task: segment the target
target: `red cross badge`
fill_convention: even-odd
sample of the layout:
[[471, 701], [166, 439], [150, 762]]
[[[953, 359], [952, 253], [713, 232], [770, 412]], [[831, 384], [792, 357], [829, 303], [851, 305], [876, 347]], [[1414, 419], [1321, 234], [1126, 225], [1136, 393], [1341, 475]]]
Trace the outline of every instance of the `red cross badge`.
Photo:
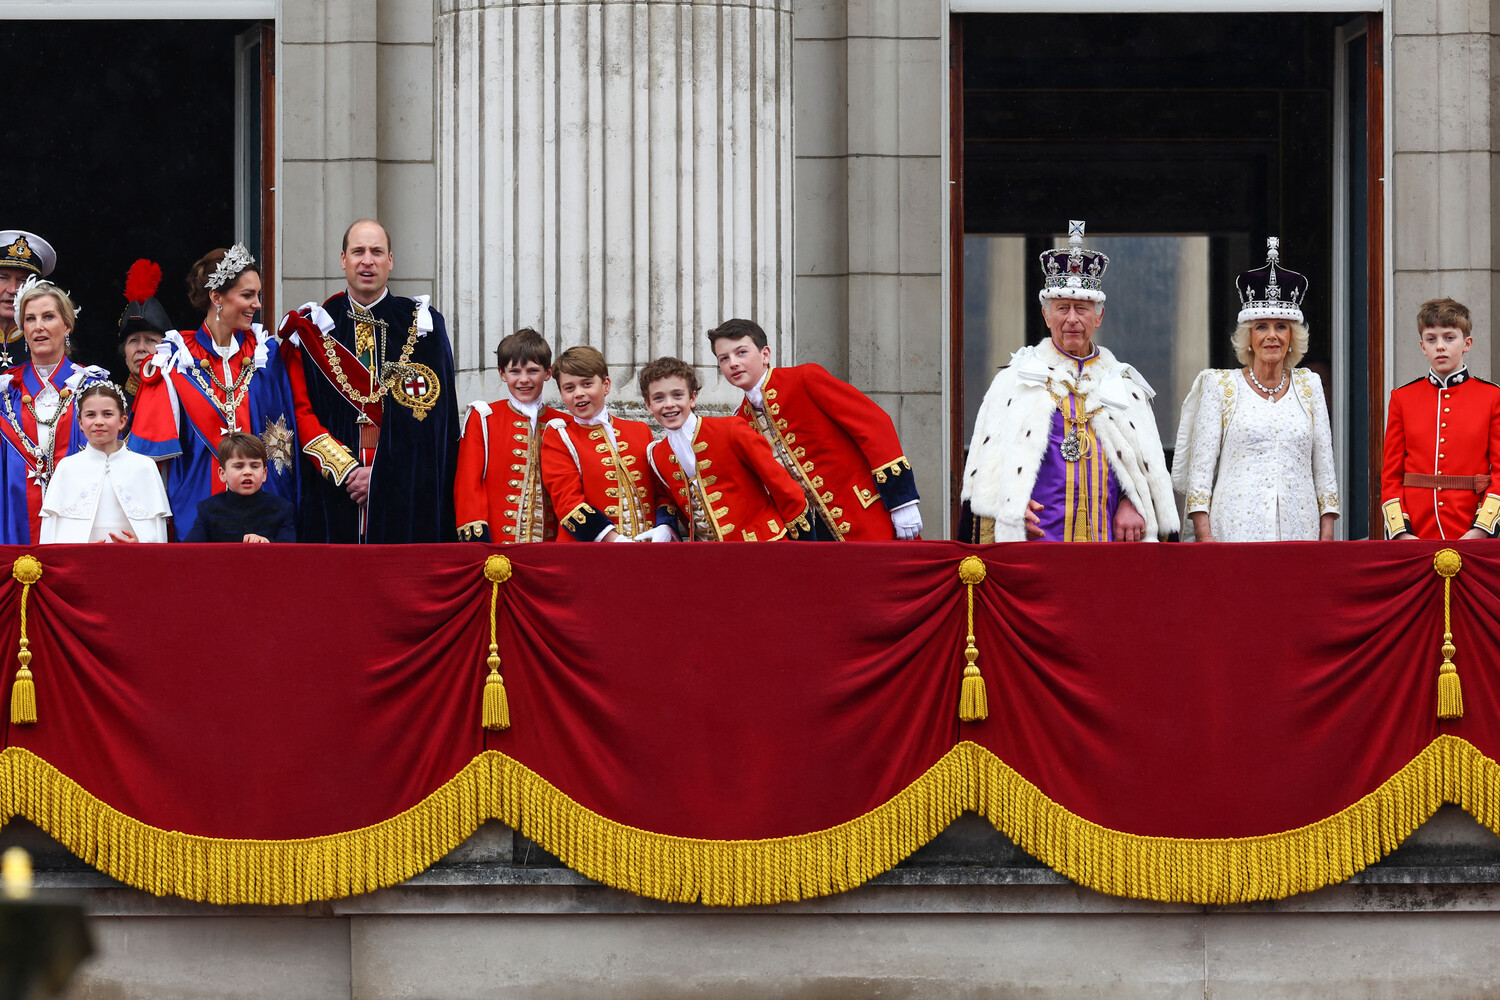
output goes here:
[[441, 384], [436, 374], [429, 366], [413, 363], [390, 365], [386, 371], [387, 379], [386, 384], [394, 390], [392, 394], [395, 401], [413, 411], [414, 419], [423, 420], [441, 396]]

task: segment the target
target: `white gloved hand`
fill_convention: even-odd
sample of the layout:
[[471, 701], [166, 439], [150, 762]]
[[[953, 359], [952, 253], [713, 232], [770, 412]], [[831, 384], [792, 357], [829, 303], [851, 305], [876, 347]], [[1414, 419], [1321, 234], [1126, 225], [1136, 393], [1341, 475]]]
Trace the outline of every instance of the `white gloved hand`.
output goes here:
[[636, 541], [636, 539], [630, 536], [626, 536], [620, 533], [615, 533], [613, 537], [608, 540], [611, 542], [618, 542], [631, 543]]
[[897, 540], [915, 540], [920, 537], [923, 525], [918, 503], [911, 503], [890, 511]]
[[635, 541], [646, 542], [671, 542], [678, 541], [676, 534], [669, 525], [659, 525], [654, 528], [640, 533], [633, 537]]

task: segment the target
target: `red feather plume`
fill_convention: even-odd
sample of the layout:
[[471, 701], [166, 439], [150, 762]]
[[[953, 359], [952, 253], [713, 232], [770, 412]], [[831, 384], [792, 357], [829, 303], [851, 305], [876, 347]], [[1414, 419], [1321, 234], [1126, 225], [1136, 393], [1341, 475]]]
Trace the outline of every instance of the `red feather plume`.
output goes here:
[[125, 287], [125, 298], [131, 302], [141, 302], [154, 297], [159, 287], [162, 275], [162, 269], [158, 264], [146, 259], [138, 259], [129, 267]]

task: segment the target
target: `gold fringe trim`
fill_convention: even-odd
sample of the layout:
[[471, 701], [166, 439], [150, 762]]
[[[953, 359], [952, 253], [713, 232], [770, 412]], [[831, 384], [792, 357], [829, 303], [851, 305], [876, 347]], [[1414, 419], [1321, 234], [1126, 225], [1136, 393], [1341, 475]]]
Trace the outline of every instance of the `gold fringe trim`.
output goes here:
[[490, 763], [480, 756], [417, 805], [379, 824], [333, 835], [295, 840], [257, 840], [202, 837], [152, 827], [105, 804], [49, 763], [26, 749], [9, 747], [0, 754], [0, 821], [22, 815], [84, 861], [119, 881], [152, 894], [220, 904], [294, 904], [361, 894], [394, 885], [425, 870], [468, 838], [484, 819], [490, 786]]
[[484, 820], [494, 818], [522, 832], [579, 873], [614, 887], [655, 899], [723, 905], [771, 904], [846, 891], [889, 869], [942, 832], [965, 808], [972, 809], [972, 753], [957, 747], [895, 797], [861, 817], [823, 831], [774, 839], [726, 841], [665, 836], [617, 823], [583, 807], [527, 767], [496, 751], [485, 751], [421, 803], [382, 823], [341, 834], [286, 841], [241, 840], [201, 837], [152, 827], [107, 806], [39, 756], [18, 747], [0, 752], [0, 817], [25, 816], [87, 863], [122, 882], [148, 892], [214, 903], [280, 905], [345, 897], [394, 885], [423, 871], [467, 839]]
[[1074, 882], [1110, 895], [1170, 902], [1225, 904], [1277, 899], [1339, 883], [1391, 853], [1444, 803], [1458, 804], [1489, 829], [1500, 834], [1500, 766], [1465, 740], [1443, 734], [1378, 788], [1344, 810], [1305, 827], [1251, 838], [1191, 839], [1140, 836], [1112, 830], [1079, 817], [1058, 804], [983, 747], [967, 742], [975, 757], [980, 812], [1022, 848]]
[[1500, 767], [1466, 740], [1443, 734], [1376, 790], [1335, 815], [1294, 830], [1250, 838], [1182, 839], [1125, 834], [1087, 821], [1057, 804], [982, 746], [964, 741], [889, 801], [844, 824], [803, 835], [757, 840], [711, 840], [668, 836], [620, 824], [583, 807], [527, 767], [496, 751], [484, 751], [424, 801], [380, 824], [324, 837], [279, 841], [207, 838], [154, 828], [110, 808], [32, 752], [13, 747], [0, 752], [0, 818], [24, 816], [98, 870], [143, 891], [210, 903], [280, 905], [345, 897], [394, 885], [430, 867], [492, 817], [518, 830], [576, 871], [607, 885], [658, 900], [726, 905], [774, 904], [847, 891], [882, 873], [934, 838], [965, 810], [977, 811], [1028, 852], [1080, 885], [1113, 895], [1172, 902], [1223, 904], [1280, 898], [1338, 883], [1389, 854], [1444, 803], [1455, 803], [1500, 835]]

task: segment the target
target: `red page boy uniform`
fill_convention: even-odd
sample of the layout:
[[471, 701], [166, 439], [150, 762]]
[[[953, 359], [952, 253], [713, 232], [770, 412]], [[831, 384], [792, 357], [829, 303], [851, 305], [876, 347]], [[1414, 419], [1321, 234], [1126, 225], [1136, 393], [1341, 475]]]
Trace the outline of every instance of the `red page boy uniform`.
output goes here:
[[554, 420], [568, 420], [563, 412], [539, 402], [528, 404], [507, 399], [491, 404], [475, 401], [466, 419], [458, 453], [455, 501], [459, 540], [506, 543], [552, 541], [558, 536], [555, 512], [542, 482], [541, 443], [548, 424]]
[[776, 540], [809, 529], [806, 495], [775, 457], [767, 441], [736, 417], [702, 418], [692, 414], [680, 430], [668, 430], [666, 437], [652, 444], [647, 455], [653, 474], [674, 502], [687, 529], [689, 540], [726, 541]]
[[568, 421], [558, 418], [549, 420], [541, 442], [541, 480], [559, 518], [558, 541], [599, 541], [612, 529], [625, 538], [633, 538], [675, 519], [670, 504], [647, 469], [646, 455], [654, 437], [647, 423], [614, 418], [605, 410], [593, 418]]
[[918, 501], [915, 479], [890, 417], [876, 403], [817, 364], [769, 368], [760, 383], [747, 392], [738, 414], [770, 442], [778, 458], [805, 491], [813, 516], [821, 522], [824, 536], [850, 541], [891, 540], [896, 536], [890, 511]]
[[1500, 483], [1491, 484], [1492, 463], [1500, 453], [1500, 387], [1471, 375], [1465, 367], [1444, 376], [1434, 373], [1393, 390], [1389, 406], [1382, 480], [1382, 505], [1387, 538], [1407, 531], [1422, 539], [1457, 539], [1474, 527], [1494, 536], [1500, 511]]

